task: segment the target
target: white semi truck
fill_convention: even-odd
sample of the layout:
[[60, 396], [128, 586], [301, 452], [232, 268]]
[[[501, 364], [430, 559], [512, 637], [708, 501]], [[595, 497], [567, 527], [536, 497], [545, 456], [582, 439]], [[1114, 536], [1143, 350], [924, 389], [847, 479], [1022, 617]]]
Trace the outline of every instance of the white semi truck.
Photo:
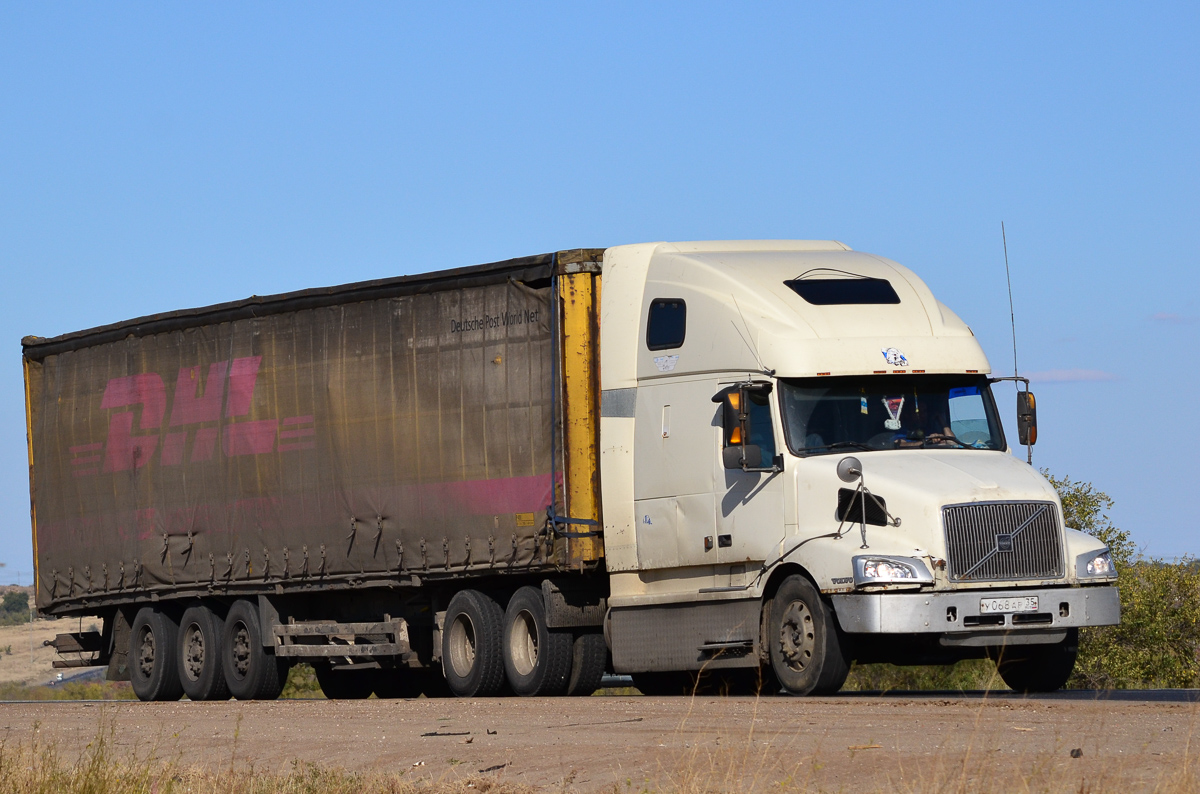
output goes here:
[[[645, 244], [562, 252], [455, 270], [174, 312], [51, 339], [24, 339], [39, 608], [52, 614], [103, 614], [104, 632], [60, 636], [63, 664], [107, 664], [111, 678], [129, 677], [143, 699], [275, 697], [289, 663], [310, 661], [330, 697], [494, 694], [507, 686], [521, 695], [588, 694], [606, 671], [628, 675], [647, 694], [724, 689], [830, 695], [842, 686], [852, 662], [937, 663], [991, 656], [1008, 686], [1025, 691], [1056, 690], [1072, 673], [1079, 629], [1119, 622], [1116, 571], [1102, 542], [1064, 526], [1060, 500], [1049, 483], [1009, 448], [992, 393], [991, 366], [969, 327], [901, 264], [830, 241], [740, 241]], [[1021, 444], [1036, 441], [1036, 414], [1028, 391], [1017, 395]]]

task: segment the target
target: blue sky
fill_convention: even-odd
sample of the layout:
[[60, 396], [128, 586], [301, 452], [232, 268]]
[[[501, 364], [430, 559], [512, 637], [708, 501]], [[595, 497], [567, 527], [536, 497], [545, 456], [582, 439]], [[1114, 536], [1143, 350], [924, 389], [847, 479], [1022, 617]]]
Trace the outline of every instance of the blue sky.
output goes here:
[[308, 287], [458, 266], [559, 249], [658, 240], [753, 238], [833, 238], [909, 265], [972, 326], [998, 370], [1012, 369], [1000, 221], [1007, 225], [1022, 369], [1035, 378], [1041, 433], [1034, 464], [1095, 483], [1118, 501], [1112, 517], [1150, 553], [1166, 557], [1200, 552], [1189, 496], [1200, 476], [1200, 267], [1200, 124], [1200, 7], [1193, 4], [764, 4], [749, 12], [727, 4], [352, 4], [27, 4], [0, 2], [0, 329], [10, 361], [0, 373], [0, 581], [32, 568], [19, 337], [48, 336], [154, 312]]

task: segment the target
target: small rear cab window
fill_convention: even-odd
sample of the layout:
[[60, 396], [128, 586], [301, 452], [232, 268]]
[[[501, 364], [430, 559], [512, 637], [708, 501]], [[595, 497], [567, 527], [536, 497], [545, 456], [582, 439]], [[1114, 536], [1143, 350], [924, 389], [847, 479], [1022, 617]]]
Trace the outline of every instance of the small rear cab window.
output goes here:
[[646, 340], [648, 349], [653, 351], [677, 348], [683, 344], [686, 330], [686, 303], [681, 299], [660, 299], [652, 300], [649, 310], [647, 324], [647, 336]]

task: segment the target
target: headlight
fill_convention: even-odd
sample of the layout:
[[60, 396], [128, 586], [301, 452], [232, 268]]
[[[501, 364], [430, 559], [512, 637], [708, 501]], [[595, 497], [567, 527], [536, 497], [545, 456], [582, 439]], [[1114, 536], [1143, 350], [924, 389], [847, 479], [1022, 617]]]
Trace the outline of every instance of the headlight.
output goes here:
[[916, 573], [913, 566], [886, 560], [869, 560], [864, 563], [863, 573], [865, 578], [876, 579], [916, 579]]
[[893, 583], [906, 584], [927, 584], [933, 582], [933, 577], [923, 561], [913, 558], [880, 557], [863, 555], [853, 557], [854, 580], [856, 586]]
[[1109, 549], [1105, 549], [1100, 552], [1091, 552], [1078, 556], [1076, 567], [1078, 577], [1082, 579], [1087, 578], [1115, 578], [1117, 574]]

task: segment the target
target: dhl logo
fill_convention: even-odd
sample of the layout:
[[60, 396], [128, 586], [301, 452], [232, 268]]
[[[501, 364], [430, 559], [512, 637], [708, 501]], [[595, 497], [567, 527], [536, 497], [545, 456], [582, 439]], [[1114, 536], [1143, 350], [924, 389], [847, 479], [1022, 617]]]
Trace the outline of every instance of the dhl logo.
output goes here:
[[[107, 442], [70, 446], [73, 474], [77, 477], [139, 469], [148, 464], [159, 450], [161, 466], [180, 466], [186, 460], [194, 463], [212, 460], [219, 450], [226, 458], [314, 448], [314, 417], [310, 415], [275, 419], [231, 421], [249, 415], [262, 357], [257, 356], [210, 364], [206, 380], [200, 381], [201, 365], [179, 369], [168, 419], [167, 391], [161, 377], [154, 372], [115, 378], [107, 382], [100, 408], [119, 409], [110, 415]], [[140, 406], [139, 431], [147, 431], [134, 434], [135, 409]], [[227, 421], [222, 427], [211, 424], [221, 421], [222, 414]]]

